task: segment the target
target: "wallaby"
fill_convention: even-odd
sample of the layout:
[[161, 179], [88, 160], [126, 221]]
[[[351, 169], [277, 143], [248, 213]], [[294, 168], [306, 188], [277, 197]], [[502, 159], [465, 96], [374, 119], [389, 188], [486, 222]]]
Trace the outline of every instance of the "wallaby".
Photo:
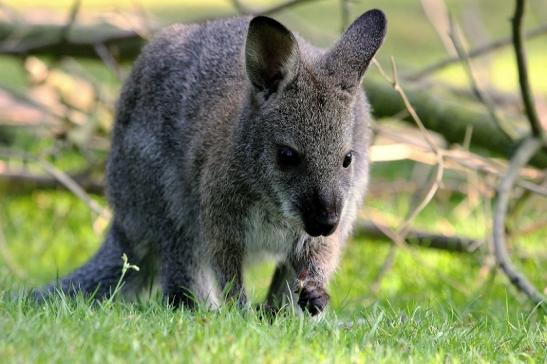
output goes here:
[[158, 271], [163, 293], [170, 304], [192, 306], [198, 300], [216, 306], [229, 299], [246, 306], [246, 297], [242, 277], [245, 266], [266, 254], [274, 257], [278, 263], [266, 304], [277, 306], [297, 285], [299, 307], [313, 315], [323, 311], [329, 299], [325, 287], [337, 264], [366, 191], [368, 180], [369, 105], [360, 85], [364, 72], [384, 39], [387, 21], [381, 10], [370, 10], [359, 17], [332, 48], [326, 50], [314, 47], [273, 19], [264, 16], [231, 18], [198, 24], [169, 26], [144, 48], [122, 90], [118, 105], [111, 150], [106, 173], [108, 199], [114, 214], [105, 243], [91, 260], [71, 274], [35, 292], [36, 297], [43, 298], [58, 288], [70, 295], [79, 292], [101, 298], [109, 296], [120, 279], [123, 254], [142, 269], [138, 272], [129, 271], [125, 278], [125, 290], [136, 290]]

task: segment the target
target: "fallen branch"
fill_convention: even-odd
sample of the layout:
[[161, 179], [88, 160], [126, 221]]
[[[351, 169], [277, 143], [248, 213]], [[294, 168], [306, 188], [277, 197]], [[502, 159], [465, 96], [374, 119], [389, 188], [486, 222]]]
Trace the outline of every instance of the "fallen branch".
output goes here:
[[[479, 148], [487, 150], [499, 156], [509, 159], [520, 143], [509, 139], [505, 134], [501, 133], [487, 112], [480, 111], [462, 106], [459, 102], [451, 101], [432, 92], [406, 88], [405, 91], [409, 101], [427, 129], [441, 134], [448, 142], [459, 144], [465, 139], [467, 127], [473, 127], [473, 134], [470, 144], [472, 148]], [[402, 111], [406, 111], [405, 106], [399, 95], [390, 85], [371, 77], [364, 80], [365, 89], [376, 119], [388, 118], [400, 115]], [[531, 159], [531, 165], [542, 169], [547, 167], [547, 152], [541, 150]], [[409, 114], [400, 119], [414, 125], [414, 120]]]
[[541, 305], [545, 306], [545, 299], [542, 295], [512, 263], [506, 248], [505, 223], [511, 191], [520, 170], [539, 149], [542, 143], [536, 138], [531, 137], [525, 140], [516, 152], [511, 160], [506, 174], [501, 180], [494, 203], [493, 241], [493, 245], [496, 261], [498, 265], [516, 288], [525, 294], [537, 305]]
[[[40, 175], [24, 171], [5, 170], [0, 172], [0, 188], [4, 188], [18, 192], [32, 191], [38, 189], [43, 190], [65, 188], [65, 185], [55, 177], [48, 175]], [[79, 173], [70, 176], [80, 187], [88, 193], [99, 195], [104, 194], [104, 187], [102, 183], [91, 178], [85, 173]]]
[[30, 25], [0, 22], [0, 54], [15, 56], [42, 55], [61, 57], [65, 56], [97, 59], [101, 57], [96, 50], [97, 45], [102, 45], [120, 61], [132, 60], [137, 56], [146, 41], [136, 31], [120, 29], [109, 24], [100, 24], [92, 26], [72, 26], [66, 31], [65, 25], [42, 24], [38, 25]]
[[[138, 55], [146, 40], [141, 33], [131, 29], [122, 29], [110, 24], [99, 24], [92, 26], [75, 26], [74, 21], [79, 8], [79, 1], [77, 1], [70, 12], [69, 19], [66, 24], [28, 24], [0, 22], [0, 54], [15, 56], [44, 55], [59, 57], [66, 56], [84, 58], [103, 59], [104, 55], [110, 53], [109, 57], [118, 62], [132, 60]], [[289, 0], [283, 3], [261, 10], [245, 9], [236, 1], [236, 7], [243, 15], [269, 15], [286, 10], [297, 5], [313, 2], [319, 0]], [[159, 29], [150, 29], [150, 34], [155, 32]]]
[[[458, 253], [477, 253], [484, 242], [478, 240], [464, 237], [455, 236], [451, 236], [423, 231], [414, 229], [409, 229], [406, 235], [405, 242], [410, 246], [416, 246]], [[354, 233], [357, 235], [382, 240], [392, 240], [390, 236], [386, 233], [387, 227], [370, 220], [361, 220], [356, 223]]]

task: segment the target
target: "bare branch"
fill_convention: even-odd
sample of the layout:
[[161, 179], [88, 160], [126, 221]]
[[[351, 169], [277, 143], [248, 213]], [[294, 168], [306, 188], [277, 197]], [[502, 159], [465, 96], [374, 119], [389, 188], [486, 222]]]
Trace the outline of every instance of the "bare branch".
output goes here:
[[535, 106], [532, 91], [529, 84], [527, 64], [522, 33], [522, 24], [525, 8], [525, 0], [516, 0], [516, 5], [514, 15], [512, 19], [512, 30], [513, 42], [517, 64], [521, 94], [526, 113], [530, 124], [533, 135], [539, 138], [542, 138], [543, 130]]
[[[432, 64], [419, 71], [410, 74], [404, 75], [404, 79], [411, 81], [416, 81], [426, 77], [460, 61], [460, 56], [452, 56]], [[471, 59], [483, 56], [507, 46], [511, 45], [513, 41], [512, 37], [503, 37], [505, 38], [500, 38], [486, 45], [473, 49], [468, 52], [468, 57]], [[525, 38], [530, 39], [547, 34], [547, 24], [544, 24], [525, 33]]]
[[64, 43], [68, 41], [68, 35], [71, 29], [75, 23], [76, 19], [81, 7], [81, 0], [75, 0], [70, 10], [68, 18], [66, 23], [61, 29], [60, 35], [59, 37], [59, 41]]
[[437, 168], [435, 177], [428, 190], [425, 194], [422, 200], [410, 209], [404, 221], [402, 222], [397, 230], [397, 234], [400, 234], [401, 239], [404, 240], [406, 232], [415, 218], [427, 205], [431, 201], [441, 184], [444, 171], [444, 163], [443, 152], [434, 142], [429, 132], [425, 127], [421, 119], [410, 102], [399, 82], [396, 64], [393, 57], [391, 57], [393, 75], [391, 80], [387, 76], [379, 63], [373, 58], [373, 62], [387, 81], [392, 83], [393, 88], [397, 91], [403, 101], [405, 107], [420, 130], [424, 138], [436, 156], [436, 166]]
[[[265, 15], [269, 15], [282, 11], [286, 10], [296, 5], [301, 5], [306, 3], [315, 2], [319, 0], [288, 0], [288, 1], [272, 7], [268, 9], [258, 12], [258, 14]], [[251, 15], [253, 14], [248, 14]]]
[[384, 261], [370, 285], [370, 289], [369, 290], [371, 295], [375, 296], [378, 292], [381, 286], [381, 282], [386, 275], [392, 268], [394, 264], [397, 251], [397, 244], [392, 244], [389, 249], [388, 253]]
[[494, 203], [493, 244], [494, 251], [497, 263], [513, 285], [519, 290], [524, 293], [537, 305], [544, 305], [545, 299], [541, 294], [511, 262], [506, 246], [505, 223], [511, 191], [520, 170], [541, 147], [541, 142], [536, 138], [531, 137], [526, 139], [519, 148], [511, 160], [506, 174], [501, 180], [497, 191], [497, 195]]
[[[58, 35], [63, 33], [64, 26], [48, 24], [38, 25], [16, 24], [0, 22], [0, 54], [16, 56], [39, 55], [48, 55], [57, 57], [68, 56], [84, 58], [99, 58], [94, 47], [98, 44], [102, 44], [115, 54], [117, 60], [132, 60], [137, 56], [145, 42], [141, 35], [132, 30], [126, 30], [107, 24], [102, 24], [91, 26], [71, 26], [71, 31], [66, 34], [66, 39], [60, 39]], [[14, 34], [23, 34], [15, 39], [9, 39]]]
[[[477, 253], [484, 242], [475, 239], [457, 236], [451, 236], [414, 229], [409, 229], [406, 235], [405, 242], [409, 245], [448, 251], [456, 253]], [[356, 223], [354, 234], [382, 240], [392, 240], [393, 237], [386, 233], [388, 227], [370, 220], [361, 220]]]
[[110, 220], [111, 214], [107, 208], [103, 208], [99, 203], [89, 196], [89, 195], [73, 178], [50, 163], [43, 159], [24, 152], [20, 152], [2, 148], [0, 148], [0, 155], [8, 156], [9, 157], [14, 156], [25, 161], [31, 160], [37, 163], [45, 171], [49, 174], [81, 200], [95, 213], [99, 216], [107, 220]]
[[478, 100], [480, 102], [484, 105], [494, 122], [498, 127], [500, 131], [506, 135], [510, 139], [518, 138], [514, 131], [510, 131], [503, 123], [496, 111], [495, 107], [490, 98], [481, 91], [475, 78], [474, 74], [468, 54], [464, 49], [459, 38], [456, 26], [452, 17], [449, 17], [449, 21], [450, 27], [449, 36], [460, 59], [470, 84], [473, 93]]
[[[51, 176], [31, 173], [27, 171], [7, 170], [0, 171], [0, 185], [4, 186], [4, 188], [13, 189], [19, 192], [24, 191], [40, 189], [53, 189], [66, 187], [59, 180]], [[87, 176], [87, 173], [78, 173], [69, 175], [71, 179], [75, 181], [82, 189], [89, 193], [93, 194], [102, 195], [104, 192], [104, 188], [103, 184]]]
[[271, 15], [278, 12], [283, 11], [295, 6], [300, 5], [311, 2], [318, 1], [320, 0], [289, 0], [287, 1], [263, 10], [254, 10], [247, 7], [239, 0], [231, 0], [232, 5], [240, 15]]
[[93, 211], [98, 215], [103, 217], [108, 220], [110, 220], [110, 214], [108, 210], [99, 205], [94, 199], [92, 199], [82, 187], [68, 175], [54, 166], [50, 163], [44, 160], [37, 161], [41, 164], [43, 169], [57, 179], [61, 183], [69, 190], [80, 199]]
[[[404, 89], [409, 101], [413, 106], [425, 127], [430, 131], [439, 133], [450, 143], [461, 143], [464, 139], [468, 126], [473, 127], [473, 136], [471, 140], [471, 147], [486, 149], [494, 154], [501, 155], [508, 160], [518, 146], [518, 142], [514, 142], [501, 133], [493, 122], [489, 114], [483, 111], [462, 106], [461, 102], [442, 97], [436, 93], [431, 92], [431, 88], [426, 91], [422, 91], [415, 88]], [[375, 119], [391, 118], [406, 110], [405, 105], [400, 96], [391, 85], [383, 81], [369, 77], [365, 82], [365, 86]], [[546, 151], [540, 151], [533, 158], [530, 164], [540, 168], [547, 168], [547, 155]], [[415, 126], [415, 120], [410, 115], [406, 114], [399, 119]]]
[[106, 66], [107, 68], [111, 70], [118, 80], [123, 80], [120, 67], [118, 63], [112, 54], [106, 46], [102, 43], [97, 43], [95, 46], [95, 50], [97, 54]]

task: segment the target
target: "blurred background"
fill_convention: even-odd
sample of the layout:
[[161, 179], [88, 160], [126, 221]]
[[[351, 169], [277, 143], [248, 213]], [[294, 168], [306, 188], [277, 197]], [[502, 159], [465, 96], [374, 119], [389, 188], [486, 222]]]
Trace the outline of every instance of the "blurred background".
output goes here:
[[[432, 305], [449, 303], [465, 310], [472, 306], [483, 312], [504, 310], [507, 304], [527, 307], [526, 302], [497, 270], [492, 237], [496, 190], [519, 143], [531, 132], [523, 109], [511, 33], [512, 1], [481, 0], [413, 0], [369, 1], [359, 0], [235, 1], [225, 0], [41, 1], [10, 0], [0, 2], [0, 290], [39, 285], [70, 271], [89, 258], [99, 246], [110, 216], [103, 194], [103, 172], [109, 148], [115, 103], [122, 83], [142, 45], [161, 27], [176, 22], [196, 22], [239, 14], [269, 14], [320, 47], [332, 44], [352, 20], [368, 9], [376, 7], [385, 11], [389, 22], [387, 39], [363, 80], [374, 111], [371, 187], [360, 220], [331, 288], [335, 309], [346, 313], [379, 299], [399, 308], [418, 301]], [[503, 231], [507, 236], [507, 249], [515, 265], [541, 293], [547, 290], [547, 186], [545, 174], [547, 151], [542, 148], [518, 174]], [[540, 120], [547, 123], [547, 1], [535, 0], [528, 3], [523, 29], [533, 99]], [[256, 300], [264, 295], [272, 269], [270, 264], [253, 268], [248, 280]]]

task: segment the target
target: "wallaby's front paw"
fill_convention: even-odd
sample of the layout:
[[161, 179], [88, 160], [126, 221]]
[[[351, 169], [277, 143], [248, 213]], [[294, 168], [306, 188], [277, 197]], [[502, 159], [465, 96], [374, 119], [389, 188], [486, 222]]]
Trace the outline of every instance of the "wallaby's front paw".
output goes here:
[[317, 285], [305, 285], [300, 291], [299, 297], [298, 304], [302, 309], [309, 312], [313, 316], [314, 316], [322, 312], [328, 303], [330, 299], [330, 297], [326, 291], [321, 287]]

